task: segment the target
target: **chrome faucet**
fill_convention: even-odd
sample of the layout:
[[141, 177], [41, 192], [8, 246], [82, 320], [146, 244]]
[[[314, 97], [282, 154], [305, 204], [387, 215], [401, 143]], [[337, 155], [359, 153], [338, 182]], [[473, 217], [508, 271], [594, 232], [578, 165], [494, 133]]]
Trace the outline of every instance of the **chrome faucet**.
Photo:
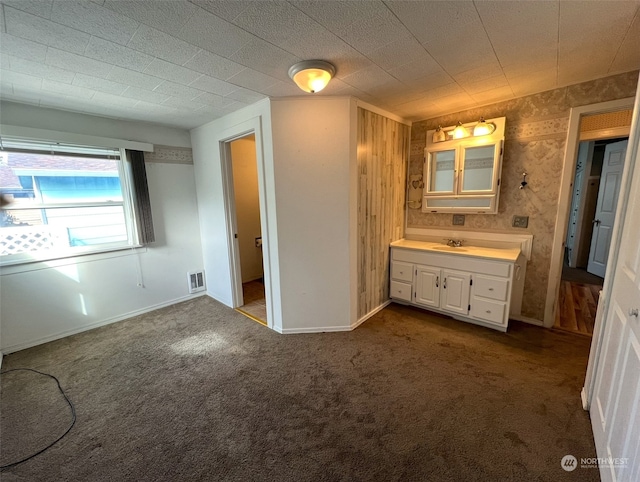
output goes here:
[[447, 240], [447, 245], [451, 247], [461, 247], [464, 240], [449, 239], [445, 238], [446, 242]]

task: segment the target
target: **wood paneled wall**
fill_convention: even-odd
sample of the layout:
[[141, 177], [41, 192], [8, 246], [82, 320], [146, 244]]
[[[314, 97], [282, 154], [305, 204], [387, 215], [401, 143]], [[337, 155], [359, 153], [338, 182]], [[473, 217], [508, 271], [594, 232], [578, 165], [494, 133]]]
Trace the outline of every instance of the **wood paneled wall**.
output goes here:
[[410, 141], [410, 127], [383, 116], [358, 107], [358, 141], [357, 152], [358, 174], [358, 318], [368, 314], [389, 299], [389, 243], [403, 237], [405, 212], [406, 180]]

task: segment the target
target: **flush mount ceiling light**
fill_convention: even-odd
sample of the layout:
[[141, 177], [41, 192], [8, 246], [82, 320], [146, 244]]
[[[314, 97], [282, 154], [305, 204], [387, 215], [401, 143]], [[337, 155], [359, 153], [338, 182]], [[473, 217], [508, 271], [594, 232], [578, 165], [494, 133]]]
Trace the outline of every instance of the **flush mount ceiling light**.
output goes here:
[[473, 130], [473, 136], [482, 136], [491, 134], [495, 131], [496, 127], [492, 122], [488, 123], [485, 120], [482, 116], [479, 121], [476, 125]]
[[302, 90], [309, 93], [316, 93], [324, 89], [334, 75], [336, 70], [334, 66], [328, 62], [321, 60], [308, 60], [294, 64], [289, 70], [289, 76], [298, 86]]

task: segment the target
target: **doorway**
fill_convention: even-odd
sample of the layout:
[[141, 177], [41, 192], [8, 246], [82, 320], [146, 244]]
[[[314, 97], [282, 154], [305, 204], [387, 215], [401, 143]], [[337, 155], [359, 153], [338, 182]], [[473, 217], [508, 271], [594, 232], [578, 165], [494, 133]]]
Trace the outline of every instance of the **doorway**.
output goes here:
[[[566, 235], [555, 317], [553, 328], [589, 336], [593, 335], [599, 298], [603, 287], [614, 223], [628, 139], [628, 135], [619, 136], [630, 128], [630, 110], [589, 115], [581, 117], [570, 205], [567, 218]], [[588, 131], [584, 126], [596, 124], [599, 128]], [[615, 118], [616, 126], [601, 125]]]
[[234, 228], [234, 263], [236, 267], [236, 285], [237, 311], [268, 327], [264, 278], [263, 247], [260, 199], [258, 181], [258, 170], [255, 135], [252, 133], [227, 142], [228, 161], [231, 168], [227, 170], [230, 177], [229, 184], [229, 200], [232, 207], [232, 224]]

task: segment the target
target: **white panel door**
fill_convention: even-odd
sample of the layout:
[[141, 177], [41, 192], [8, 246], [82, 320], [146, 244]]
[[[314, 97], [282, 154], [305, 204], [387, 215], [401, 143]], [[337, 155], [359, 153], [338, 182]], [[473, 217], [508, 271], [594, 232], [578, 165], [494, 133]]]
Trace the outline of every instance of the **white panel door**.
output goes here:
[[441, 309], [451, 312], [464, 315], [468, 315], [469, 310], [470, 290], [470, 274], [451, 270], [442, 270]]
[[609, 144], [605, 148], [605, 152], [598, 196], [591, 244], [587, 271], [601, 277], [605, 276], [606, 267], [615, 217], [616, 209], [628, 140]]
[[640, 321], [638, 311], [640, 307], [640, 221], [640, 157], [636, 148], [629, 173], [634, 172], [625, 216], [622, 222], [623, 229], [617, 263], [613, 275], [614, 279], [603, 326], [602, 349], [596, 369], [593, 396], [590, 407], [590, 412], [598, 458], [614, 458], [617, 463], [600, 465], [600, 473], [603, 481], [638, 481], [640, 474]]
[[429, 307], [438, 308], [440, 303], [441, 269], [422, 266], [416, 266], [416, 282], [415, 303]]

